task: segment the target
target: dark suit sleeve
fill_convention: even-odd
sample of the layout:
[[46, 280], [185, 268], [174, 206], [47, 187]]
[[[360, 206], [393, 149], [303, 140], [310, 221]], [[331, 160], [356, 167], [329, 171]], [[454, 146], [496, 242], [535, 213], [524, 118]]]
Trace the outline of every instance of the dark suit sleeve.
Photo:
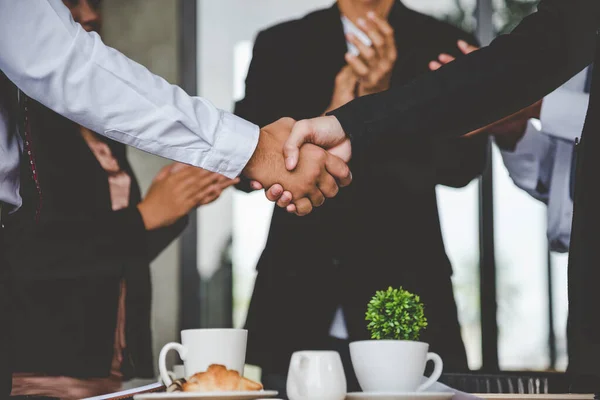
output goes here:
[[186, 215], [171, 226], [151, 231], [146, 231], [147, 245], [147, 256], [150, 261], [154, 260], [163, 250], [183, 232], [189, 221], [189, 217]]
[[400, 134], [426, 138], [437, 135], [458, 136], [487, 125], [534, 103], [558, 87], [593, 61], [597, 30], [600, 25], [600, 0], [542, 0], [536, 13], [528, 17], [510, 34], [499, 37], [489, 46], [449, 64], [435, 72], [429, 73], [402, 87], [358, 99], [333, 112], [355, 144], [355, 148], [359, 150], [374, 138], [387, 137]]
[[[24, 249], [17, 250], [19, 263], [28, 266], [28, 275], [43, 277], [47, 275], [54, 277], [67, 277], [71, 278], [101, 275], [119, 275], [123, 269], [140, 262], [147, 264], [155, 258], [173, 240], [179, 235], [186, 225], [187, 218], [182, 218], [170, 227], [151, 231], [146, 231], [141, 215], [136, 207], [129, 207], [121, 210], [102, 213], [87, 217], [57, 216], [40, 224], [29, 240], [21, 240], [16, 243], [24, 245]], [[29, 245], [36, 249], [36, 252], [26, 252]], [[36, 270], [38, 264], [43, 265], [44, 270], [40, 271]], [[43, 263], [35, 262], [41, 257], [45, 258]]]
[[[474, 137], [466, 138], [449, 138], [441, 140], [432, 140], [431, 146], [433, 153], [433, 167], [434, 183], [457, 188], [466, 186], [474, 179], [482, 174], [485, 168], [487, 161], [487, 150], [488, 134], [482, 134]], [[457, 39], [463, 40], [468, 43], [479, 47], [480, 45], [476, 38], [470, 34], [462, 33]], [[453, 46], [446, 52], [457, 57], [464, 57], [455, 45], [451, 45]]]

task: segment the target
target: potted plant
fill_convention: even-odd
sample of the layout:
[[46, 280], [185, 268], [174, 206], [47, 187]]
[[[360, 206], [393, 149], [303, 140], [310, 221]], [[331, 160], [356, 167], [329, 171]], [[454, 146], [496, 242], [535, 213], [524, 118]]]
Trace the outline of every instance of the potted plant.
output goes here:
[[427, 327], [427, 320], [424, 313], [424, 306], [419, 296], [404, 290], [401, 286], [398, 290], [390, 287], [385, 291], [377, 291], [373, 298], [368, 303], [366, 315], [367, 327], [371, 334], [371, 338], [375, 340], [408, 340], [419, 341], [421, 331]]
[[[425, 390], [438, 380], [442, 372], [443, 364], [441, 359], [437, 354], [428, 352], [429, 344], [419, 341], [421, 331], [427, 327], [427, 320], [425, 316], [425, 307], [419, 296], [401, 288], [394, 289], [390, 286], [387, 290], [377, 291], [368, 304], [366, 315], [367, 327], [372, 339], [350, 343], [350, 351], [354, 369], [362, 389], [367, 392], [411, 393]], [[423, 383], [423, 374], [428, 360], [434, 361], [435, 367], [431, 377]]]

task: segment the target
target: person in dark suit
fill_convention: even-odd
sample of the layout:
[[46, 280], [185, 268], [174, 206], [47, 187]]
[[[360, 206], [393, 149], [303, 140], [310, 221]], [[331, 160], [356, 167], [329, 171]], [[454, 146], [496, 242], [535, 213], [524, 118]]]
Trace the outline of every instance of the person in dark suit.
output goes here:
[[[135, 378], [154, 378], [154, 371], [150, 320], [151, 302], [151, 285], [149, 263], [184, 230], [189, 210], [218, 198], [223, 188], [238, 182], [198, 168], [176, 164], [165, 167], [154, 180], [144, 199], [126, 154], [126, 146], [101, 137], [31, 100], [28, 106], [38, 179], [43, 189], [40, 198], [29, 168], [29, 158], [23, 157], [21, 189], [23, 204], [20, 210], [6, 219], [6, 256], [12, 271], [11, 317], [12, 346], [18, 350], [14, 360], [13, 395], [41, 395], [65, 399], [78, 399], [120, 390], [123, 380]], [[101, 15], [97, 2], [66, 1], [76, 21], [89, 31], [101, 29]]]
[[600, 58], [600, 43], [598, 36], [600, 25], [600, 2], [593, 0], [541, 0], [536, 13], [526, 19], [510, 34], [499, 37], [489, 46], [402, 86], [377, 95], [358, 99], [332, 112], [329, 117], [297, 122], [284, 151], [288, 168], [295, 168], [297, 147], [307, 141], [321, 145], [343, 156], [348, 156], [351, 149], [356, 155], [366, 150], [374, 140], [393, 141], [397, 137], [430, 139], [437, 134], [446, 138], [489, 130], [497, 120], [504, 122], [541, 99], [593, 62], [594, 66], [587, 119], [580, 143], [576, 148], [576, 163], [573, 225], [569, 264], [569, 371], [573, 379], [573, 390], [600, 393], [600, 322], [597, 316], [597, 306], [600, 302], [600, 292], [597, 286], [600, 281], [600, 247], [597, 242], [597, 231], [600, 224], [600, 209], [595, 189], [600, 160], [597, 153], [600, 148], [600, 106], [599, 102]]
[[[398, 285], [420, 295], [425, 304], [429, 325], [422, 338], [443, 357], [446, 371], [463, 371], [468, 369], [451, 283], [452, 268], [445, 252], [440, 226], [435, 189], [436, 184], [464, 187], [483, 171], [486, 161], [486, 136], [473, 139], [451, 140], [441, 143], [411, 141], [411, 145], [375, 147], [354, 161], [353, 184], [311, 215], [299, 219], [279, 209], [274, 211], [267, 243], [257, 267], [258, 274], [246, 324], [249, 334], [247, 361], [262, 367], [264, 385], [283, 392], [289, 360], [293, 351], [305, 349], [336, 349], [342, 353], [350, 389], [358, 390], [346, 347], [349, 341], [369, 338], [365, 320], [366, 305], [377, 290]], [[235, 107], [236, 114], [257, 124], [264, 124], [286, 115], [298, 119], [321, 115], [357, 97], [401, 85], [426, 72], [431, 58], [442, 52], [454, 52], [456, 39], [476, 43], [472, 36], [447, 24], [410, 10], [399, 1], [389, 0], [372, 1], [340, 0], [330, 8], [314, 12], [301, 19], [287, 22], [265, 30], [257, 36], [246, 82], [246, 96]], [[379, 29], [365, 19], [368, 10], [376, 10], [384, 27]], [[374, 190], [386, 190], [386, 206], [370, 197]], [[368, 52], [377, 47], [385, 48], [380, 57]], [[361, 40], [373, 42], [372, 48], [364, 44]]]

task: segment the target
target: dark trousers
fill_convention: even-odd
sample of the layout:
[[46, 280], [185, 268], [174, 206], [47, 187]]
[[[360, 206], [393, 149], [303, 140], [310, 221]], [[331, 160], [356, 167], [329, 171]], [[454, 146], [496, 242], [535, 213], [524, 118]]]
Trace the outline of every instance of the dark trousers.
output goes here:
[[[328, 345], [323, 349], [313, 349], [316, 350], [328, 350], [337, 351], [340, 355], [344, 369], [347, 383], [347, 389], [348, 393], [361, 391], [352, 366], [349, 349], [349, 341], [332, 338], [328, 339]], [[286, 387], [287, 379], [287, 371], [278, 371], [262, 370], [262, 384], [266, 390], [275, 390], [279, 392], [277, 397], [283, 399], [287, 399]]]
[[0, 225], [0, 399], [8, 398], [12, 389], [12, 350], [9, 325], [10, 321], [10, 286], [9, 269], [5, 259], [4, 245], [3, 240], [4, 229]]

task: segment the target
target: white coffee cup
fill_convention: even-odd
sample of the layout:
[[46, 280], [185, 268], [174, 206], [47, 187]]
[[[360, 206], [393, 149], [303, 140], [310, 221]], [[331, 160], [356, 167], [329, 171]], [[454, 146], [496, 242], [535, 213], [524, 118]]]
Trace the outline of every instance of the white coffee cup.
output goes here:
[[287, 383], [287, 395], [290, 400], [344, 400], [347, 392], [346, 378], [340, 356], [336, 351], [300, 351], [294, 353], [291, 358], [288, 374]]
[[166, 367], [166, 355], [171, 350], [176, 350], [184, 363], [185, 377], [189, 377], [197, 373], [206, 371], [210, 365], [215, 364], [223, 365], [228, 369], [237, 371], [242, 376], [244, 371], [247, 337], [247, 331], [242, 329], [194, 329], [181, 331], [182, 343], [169, 343], [163, 347], [159, 355], [159, 370], [161, 378], [166, 386], [171, 385], [172, 380]]
[[[350, 351], [353, 367], [359, 383], [364, 392], [412, 393], [424, 391], [432, 385], [440, 378], [443, 368], [443, 362], [439, 355], [428, 352], [429, 347], [427, 343], [412, 341], [388, 340], [368, 340], [350, 343]], [[426, 364], [430, 359], [435, 365], [432, 375], [421, 385]]]

